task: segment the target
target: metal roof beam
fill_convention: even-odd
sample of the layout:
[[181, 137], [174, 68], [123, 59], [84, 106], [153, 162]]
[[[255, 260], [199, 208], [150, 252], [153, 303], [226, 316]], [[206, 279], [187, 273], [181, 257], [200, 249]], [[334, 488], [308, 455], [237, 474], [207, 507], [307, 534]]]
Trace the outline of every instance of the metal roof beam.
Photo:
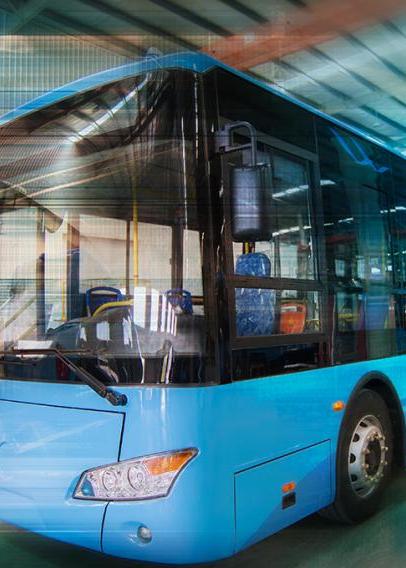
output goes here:
[[250, 68], [261, 64], [333, 39], [344, 33], [351, 33], [364, 26], [372, 24], [382, 19], [387, 19], [404, 10], [405, 4], [403, 0], [340, 0], [319, 0], [310, 5], [305, 10], [301, 8], [292, 9], [287, 20], [283, 23], [273, 22], [257, 26], [242, 33], [236, 34], [228, 38], [222, 38], [213, 43], [206, 51], [224, 62], [240, 69], [246, 70]]
[[145, 50], [138, 46], [113, 35], [108, 34], [99, 28], [85, 24], [74, 19], [63, 16], [51, 10], [45, 10], [38, 18], [39, 23], [43, 24], [54, 32], [58, 30], [72, 36], [73, 38], [90, 42], [98, 45], [106, 49], [128, 57], [141, 56], [145, 54]]
[[1, 31], [3, 34], [12, 35], [18, 31], [39, 14], [46, 6], [49, 0], [28, 0], [19, 9], [15, 10], [8, 14], [5, 25]]
[[[76, 20], [60, 14], [50, 9], [44, 9], [42, 12], [38, 12], [35, 19], [42, 29], [44, 31], [55, 33], [62, 32], [77, 40], [82, 40], [112, 52], [129, 57], [140, 56], [145, 55], [145, 50], [139, 46], [107, 33], [99, 28], [85, 24]], [[7, 19], [12, 16], [11, 12], [12, 8], [8, 1], [6, 6], [3, 0], [0, 4], [0, 10], [5, 13]], [[4, 32], [5, 26], [0, 27], [0, 33], [10, 35], [10, 32]], [[30, 22], [26, 20], [24, 26]]]
[[[348, 109], [349, 103], [353, 102], [353, 99], [348, 95], [342, 91], [326, 82], [319, 79], [317, 80], [290, 63], [284, 62], [278, 62], [278, 65], [292, 71], [297, 75], [302, 75], [310, 81], [339, 99], [342, 103], [342, 112]], [[368, 104], [361, 104], [363, 105], [356, 104], [356, 107], [361, 109], [368, 114], [403, 133], [406, 133], [406, 127], [400, 123], [377, 111]], [[323, 111], [332, 114], [330, 108], [328, 108]], [[372, 131], [372, 128], [363, 126], [371, 131]], [[333, 116], [337, 116], [339, 113], [335, 112]], [[298, 94], [298, 98], [300, 99], [302, 95]], [[377, 135], [383, 138], [383, 134]], [[293, 89], [288, 92], [294, 93]], [[319, 105], [313, 103], [314, 107]]]
[[161, 38], [165, 38], [177, 44], [183, 48], [190, 50], [194, 50], [198, 47], [192, 43], [185, 40], [168, 31], [168, 30], [147, 22], [144, 20], [107, 3], [102, 0], [81, 0], [81, 3], [116, 19], [124, 22], [130, 31], [134, 25], [137, 28]]
[[237, 0], [219, 0], [220, 2], [236, 11], [250, 19], [258, 24], [266, 24], [269, 20], [251, 8], [242, 3]]
[[232, 35], [230, 31], [219, 25], [202, 17], [196, 13], [175, 3], [170, 0], [151, 0], [149, 1], [168, 11], [173, 13], [190, 22], [208, 31], [210, 31], [220, 36], [227, 37]]

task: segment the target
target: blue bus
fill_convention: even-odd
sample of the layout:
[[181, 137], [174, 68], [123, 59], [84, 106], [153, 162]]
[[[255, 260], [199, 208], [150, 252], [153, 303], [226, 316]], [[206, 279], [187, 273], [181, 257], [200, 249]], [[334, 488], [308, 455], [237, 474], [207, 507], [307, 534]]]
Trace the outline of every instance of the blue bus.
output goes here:
[[58, 540], [125, 558], [178, 564], [211, 561], [229, 556], [316, 511], [347, 524], [364, 520], [376, 510], [395, 465], [405, 464], [406, 349], [406, 165], [403, 158], [375, 140], [204, 55], [178, 54], [146, 59], [81, 79], [35, 99], [0, 118], [0, 519]]

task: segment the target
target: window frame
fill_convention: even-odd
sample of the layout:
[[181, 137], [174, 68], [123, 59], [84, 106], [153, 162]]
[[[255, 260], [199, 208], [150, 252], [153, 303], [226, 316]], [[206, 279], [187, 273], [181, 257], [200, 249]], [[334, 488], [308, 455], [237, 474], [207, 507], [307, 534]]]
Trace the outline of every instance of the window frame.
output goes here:
[[[231, 202], [229, 154], [222, 155], [220, 159], [224, 194], [224, 231], [223, 236], [225, 277], [224, 282], [228, 308], [230, 344], [231, 351], [245, 349], [318, 343], [320, 346], [328, 341], [327, 310], [327, 296], [326, 265], [324, 249], [322, 197], [321, 192], [318, 155], [314, 153], [261, 132], [257, 132], [259, 141], [297, 161], [305, 162], [306, 170], [309, 182], [309, 198], [312, 242], [316, 277], [312, 279], [303, 279], [247, 276], [235, 274], [234, 267], [233, 242], [231, 227]], [[238, 336], [236, 323], [235, 290], [243, 287], [259, 289], [292, 290], [318, 292], [320, 300], [319, 308], [320, 312], [320, 331], [297, 334], [284, 334], [276, 333], [271, 335], [257, 336]]]

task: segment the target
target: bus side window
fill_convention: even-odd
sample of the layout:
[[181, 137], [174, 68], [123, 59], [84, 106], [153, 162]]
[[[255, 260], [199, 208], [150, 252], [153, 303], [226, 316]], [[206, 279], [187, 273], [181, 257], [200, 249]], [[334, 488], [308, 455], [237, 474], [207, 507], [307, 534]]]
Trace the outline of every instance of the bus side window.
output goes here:
[[329, 126], [319, 129], [320, 166], [323, 203], [328, 285], [329, 289], [329, 312], [330, 327], [334, 331], [333, 348], [333, 361], [341, 362], [386, 356], [395, 352], [395, 340], [393, 326], [392, 264], [390, 260], [389, 235], [389, 217], [388, 182], [390, 170], [385, 164], [383, 155], [375, 155], [372, 147], [362, 140], [363, 155], [371, 157], [357, 161], [357, 154], [349, 151], [354, 143], [360, 149], [362, 141], [353, 139], [350, 135]]
[[[311, 288], [316, 274], [316, 265], [314, 253], [309, 176], [306, 161], [263, 145], [259, 152], [260, 160], [271, 164], [273, 181], [268, 196], [271, 201], [271, 215], [272, 232], [269, 236], [269, 240], [244, 243], [233, 242], [234, 270], [236, 275], [253, 278], [253, 286], [235, 287], [236, 331], [238, 336], [256, 336], [289, 335], [320, 331], [320, 301], [319, 294], [307, 289], [299, 290], [295, 284], [295, 279], [308, 282], [307, 288]], [[268, 286], [261, 287], [260, 280], [284, 278], [292, 283], [283, 290]]]
[[[269, 149], [268, 155], [265, 151], [260, 154], [261, 159], [270, 161], [273, 175], [272, 186], [272, 195], [269, 196], [272, 201], [272, 233], [268, 241], [257, 241], [251, 245], [255, 252], [267, 255], [271, 262], [271, 270], [267, 277], [313, 280], [316, 276], [314, 253], [314, 248], [312, 240], [312, 227], [310, 197], [310, 190], [307, 167], [304, 161]], [[239, 243], [233, 243], [235, 269], [237, 274], [237, 263], [239, 256], [243, 251], [243, 246]]]

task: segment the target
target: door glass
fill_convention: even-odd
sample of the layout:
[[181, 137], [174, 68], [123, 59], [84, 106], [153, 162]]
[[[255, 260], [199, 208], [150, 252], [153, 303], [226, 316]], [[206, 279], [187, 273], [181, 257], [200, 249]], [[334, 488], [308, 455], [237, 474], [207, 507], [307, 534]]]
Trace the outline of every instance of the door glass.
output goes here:
[[237, 336], [255, 336], [279, 334], [297, 334], [320, 331], [319, 293], [312, 291], [282, 290], [251, 288], [236, 288], [235, 293], [236, 319]]
[[245, 262], [242, 256], [245, 252], [257, 252], [266, 255], [269, 260], [269, 272], [262, 274], [250, 274], [254, 276], [262, 276], [311, 280], [315, 278], [315, 267], [313, 246], [308, 174], [305, 162], [277, 152], [269, 150], [260, 152], [261, 161], [266, 161], [272, 165], [272, 193], [269, 197], [272, 201], [272, 237], [267, 241], [260, 241], [249, 243], [233, 243], [234, 262], [236, 275], [242, 273]]

